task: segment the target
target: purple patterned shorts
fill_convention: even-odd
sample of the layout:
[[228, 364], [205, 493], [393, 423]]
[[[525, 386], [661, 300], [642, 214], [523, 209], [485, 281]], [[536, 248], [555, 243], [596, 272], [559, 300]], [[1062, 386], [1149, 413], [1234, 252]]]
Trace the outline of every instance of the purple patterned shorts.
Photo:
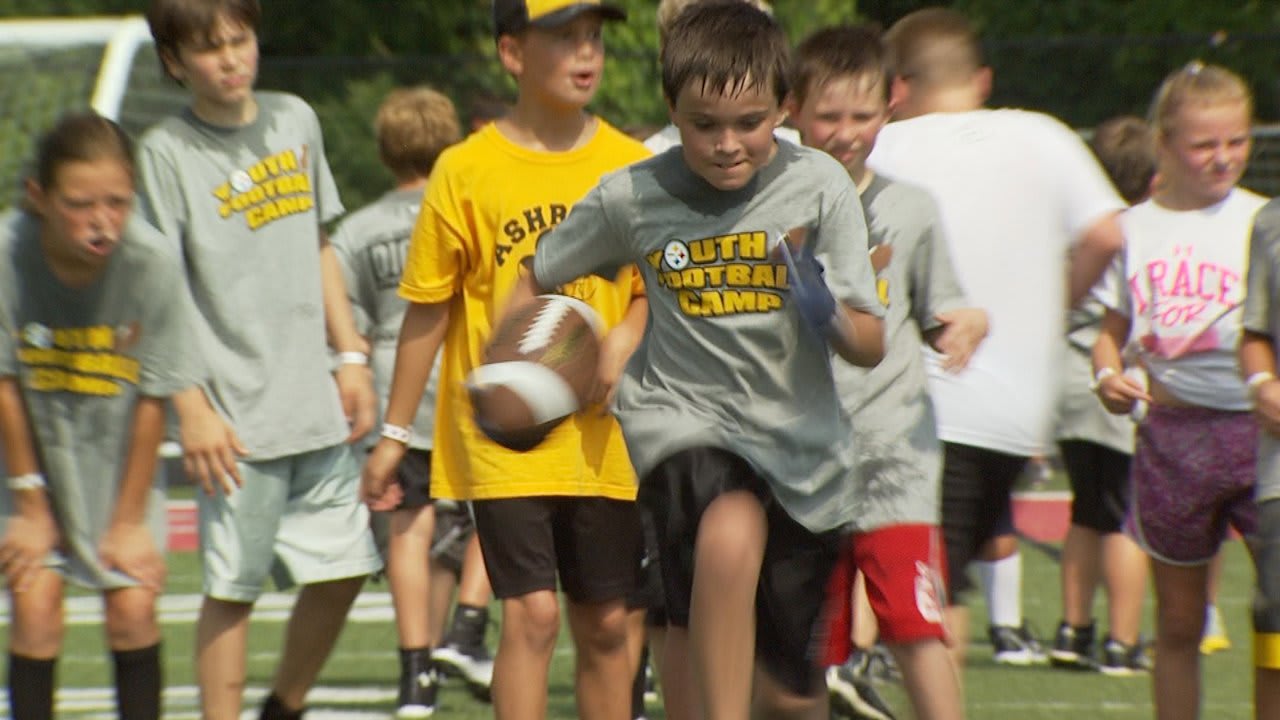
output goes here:
[[1258, 427], [1251, 413], [1196, 407], [1152, 406], [1138, 429], [1131, 474], [1132, 500], [1124, 530], [1155, 558], [1169, 564], [1188, 565], [1204, 564], [1213, 558], [1231, 526], [1244, 537], [1254, 534], [1257, 520], [1254, 496]]

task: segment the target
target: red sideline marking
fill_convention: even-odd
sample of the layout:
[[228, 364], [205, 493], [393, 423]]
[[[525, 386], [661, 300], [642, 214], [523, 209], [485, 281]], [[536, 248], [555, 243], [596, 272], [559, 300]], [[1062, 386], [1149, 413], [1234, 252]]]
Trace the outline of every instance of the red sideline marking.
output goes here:
[[[1039, 492], [1016, 495], [1013, 502], [1014, 522], [1018, 530], [1028, 537], [1045, 542], [1061, 542], [1069, 525], [1069, 492]], [[196, 503], [191, 500], [173, 500], [168, 503], [169, 537], [168, 547], [172, 551], [192, 551], [198, 547], [197, 518]]]
[[1022, 535], [1041, 542], [1062, 542], [1070, 523], [1070, 493], [1063, 491], [1043, 491], [1031, 493], [1015, 494], [1013, 504], [1014, 525]]
[[168, 528], [169, 528], [168, 547], [169, 551], [192, 551], [198, 547], [197, 517], [197, 510], [195, 500], [170, 500], [167, 504]]

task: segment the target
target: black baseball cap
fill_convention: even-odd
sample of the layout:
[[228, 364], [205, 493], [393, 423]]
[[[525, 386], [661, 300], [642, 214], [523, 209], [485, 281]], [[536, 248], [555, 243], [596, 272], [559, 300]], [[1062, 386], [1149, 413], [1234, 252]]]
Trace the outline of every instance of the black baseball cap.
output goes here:
[[565, 24], [585, 12], [596, 12], [607, 20], [626, 20], [626, 12], [619, 6], [595, 0], [493, 0], [493, 12], [495, 36], [517, 33], [530, 26], [543, 27], [555, 27]]

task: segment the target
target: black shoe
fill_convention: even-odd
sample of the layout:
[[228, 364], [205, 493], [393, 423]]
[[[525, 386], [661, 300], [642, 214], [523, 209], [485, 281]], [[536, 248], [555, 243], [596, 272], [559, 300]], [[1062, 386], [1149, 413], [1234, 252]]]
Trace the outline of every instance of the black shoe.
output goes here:
[[487, 608], [478, 608], [460, 605], [455, 611], [453, 624], [440, 646], [432, 652], [431, 659], [441, 674], [463, 679], [474, 696], [484, 702], [490, 702], [493, 670], [493, 659], [484, 641], [488, 622]]
[[1103, 644], [1099, 669], [1102, 673], [1117, 677], [1141, 675], [1148, 674], [1153, 666], [1144, 643], [1140, 640], [1133, 645], [1127, 645], [1108, 636]]
[[1023, 666], [1043, 664], [1047, 663], [1047, 657], [1041, 645], [1024, 621], [1021, 626], [990, 626], [988, 631], [993, 650], [994, 660], [997, 664]]
[[301, 720], [304, 715], [304, 709], [288, 710], [283, 703], [273, 691], [265, 699], [259, 715], [260, 720]]
[[864, 675], [865, 664], [861, 661], [851, 657], [851, 661], [839, 666], [832, 666], [827, 669], [826, 678], [832, 714], [855, 720], [896, 720], [891, 710], [875, 689], [870, 678]]
[[425, 649], [401, 650], [401, 671], [395, 719], [410, 720], [428, 718], [434, 713], [438, 689], [438, 683], [431, 661], [429, 652]]
[[1055, 636], [1053, 648], [1049, 653], [1050, 663], [1056, 667], [1079, 670], [1095, 670], [1098, 664], [1094, 654], [1095, 628], [1094, 623], [1081, 627], [1073, 627], [1063, 620], [1059, 625]]

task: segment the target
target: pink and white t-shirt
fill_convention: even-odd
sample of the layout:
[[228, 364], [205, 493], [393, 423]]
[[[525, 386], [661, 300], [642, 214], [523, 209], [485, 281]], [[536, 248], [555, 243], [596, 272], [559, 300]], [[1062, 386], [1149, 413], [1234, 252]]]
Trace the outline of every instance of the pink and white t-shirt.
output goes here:
[[1189, 211], [1173, 211], [1149, 200], [1121, 214], [1126, 245], [1093, 293], [1108, 307], [1132, 319], [1129, 340], [1149, 374], [1186, 403], [1227, 410], [1248, 410], [1251, 406], [1238, 366], [1236, 351], [1240, 339], [1249, 236], [1254, 216], [1267, 199], [1239, 187], [1213, 206]]

